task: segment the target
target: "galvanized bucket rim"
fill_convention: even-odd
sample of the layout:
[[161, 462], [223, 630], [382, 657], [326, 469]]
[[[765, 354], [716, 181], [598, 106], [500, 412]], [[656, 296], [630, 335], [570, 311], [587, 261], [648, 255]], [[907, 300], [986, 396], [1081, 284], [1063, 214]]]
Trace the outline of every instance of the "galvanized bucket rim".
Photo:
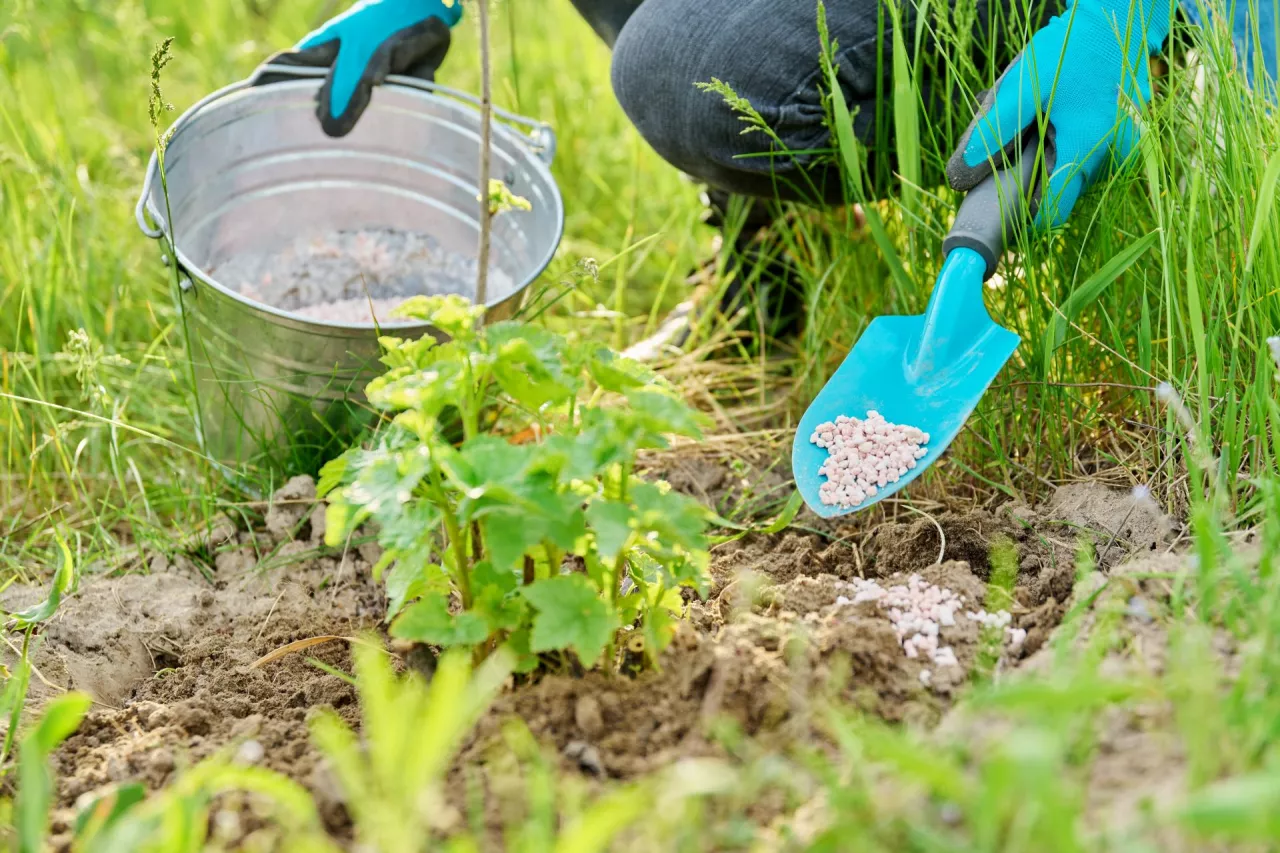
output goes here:
[[[360, 335], [384, 329], [403, 333], [428, 330], [430, 325], [415, 323], [340, 322], [306, 317], [251, 299], [219, 282], [190, 260], [170, 234], [167, 221], [149, 198], [159, 171], [159, 153], [153, 150], [135, 210], [135, 218], [142, 233], [153, 240], [167, 235], [180, 272], [238, 302], [264, 312], [294, 328], [321, 327]], [[532, 129], [527, 135], [499, 122], [491, 123], [492, 133], [513, 143], [531, 155], [527, 163], [537, 171], [554, 193], [555, 207], [555, 237], [542, 257], [532, 264], [527, 277], [508, 293], [491, 297], [485, 304], [485, 309], [491, 309], [523, 293], [549, 266], [563, 237], [565, 217], [562, 195], [549, 167], [556, 150], [556, 135], [549, 124], [496, 107], [491, 108], [494, 116]], [[295, 76], [297, 80], [261, 84], [272, 89], [305, 88], [324, 77], [328, 69], [263, 64], [250, 77], [216, 90], [198, 101], [177, 118], [165, 133], [170, 140], [201, 111], [226, 98], [257, 87], [257, 79], [265, 74]], [[474, 108], [480, 105], [479, 99], [463, 91], [413, 77], [390, 75], [382, 85], [426, 99], [449, 103], [455, 101]]]

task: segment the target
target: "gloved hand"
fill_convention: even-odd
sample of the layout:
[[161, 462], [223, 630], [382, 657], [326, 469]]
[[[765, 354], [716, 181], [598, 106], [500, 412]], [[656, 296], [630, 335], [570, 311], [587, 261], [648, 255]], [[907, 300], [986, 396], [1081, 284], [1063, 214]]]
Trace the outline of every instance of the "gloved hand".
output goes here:
[[373, 87], [383, 82], [389, 74], [403, 74], [432, 80], [450, 45], [450, 29], [461, 19], [461, 0], [360, 0], [347, 11], [331, 20], [302, 40], [295, 48], [272, 57], [268, 63], [331, 68], [319, 93], [318, 116], [323, 129], [329, 136], [340, 137], [351, 131], [370, 101]]
[[[1033, 188], [1031, 200], [1037, 226], [1050, 227], [1064, 223], [1082, 192], [1108, 165], [1112, 155], [1122, 162], [1137, 143], [1137, 128], [1128, 111], [1144, 107], [1151, 95], [1148, 56], [1160, 49], [1169, 32], [1173, 0], [1069, 0], [1066, 10], [1043, 27], [985, 96], [947, 167], [949, 183], [957, 190], [967, 191], [991, 174], [993, 157], [999, 165], [1006, 156], [1010, 163], [1028, 139], [1024, 134], [1044, 132], [1046, 186], [1042, 183]], [[1041, 116], [1048, 120], [1042, 129]]]

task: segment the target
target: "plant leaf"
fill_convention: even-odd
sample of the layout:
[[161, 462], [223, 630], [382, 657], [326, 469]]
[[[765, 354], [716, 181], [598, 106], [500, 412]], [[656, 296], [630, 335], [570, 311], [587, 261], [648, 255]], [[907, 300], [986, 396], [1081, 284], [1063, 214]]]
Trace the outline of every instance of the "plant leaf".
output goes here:
[[588, 369], [593, 380], [604, 390], [615, 393], [621, 393], [650, 384], [655, 380], [656, 376], [652, 371], [633, 359], [622, 357], [606, 347], [599, 347], [592, 353], [588, 363]]
[[1266, 771], [1219, 781], [1194, 794], [1182, 811], [1181, 818], [1188, 825], [1201, 833], [1238, 839], [1274, 839], [1280, 830], [1280, 773]]
[[760, 526], [740, 525], [730, 521], [712, 512], [709, 513], [709, 521], [716, 526], [736, 531], [734, 534], [712, 537], [710, 541], [714, 544], [721, 544], [736, 540], [750, 533], [768, 535], [780, 532], [791, 524], [804, 504], [799, 491], [793, 491], [781, 512], [768, 524]]
[[702, 434], [700, 420], [694, 410], [682, 400], [668, 394], [649, 390], [630, 391], [626, 396], [632, 408], [632, 412], [648, 431], [659, 434], [674, 434], [692, 438], [700, 438]]
[[94, 799], [79, 811], [75, 823], [75, 836], [82, 841], [108, 828], [123, 815], [146, 798], [146, 789], [143, 784], [135, 782], [120, 785]]
[[1252, 270], [1258, 248], [1264, 241], [1264, 231], [1273, 212], [1277, 183], [1280, 179], [1280, 150], [1271, 156], [1258, 191], [1258, 199], [1245, 262], [1244, 273], [1247, 279]]
[[517, 586], [517, 578], [513, 571], [497, 569], [489, 559], [476, 564], [472, 572], [471, 579], [473, 594], [472, 611], [485, 620], [491, 635], [500, 631], [512, 631], [523, 623], [528, 604], [524, 600], [513, 594]]
[[66, 542], [60, 534], [54, 533], [62, 557], [59, 567], [55, 574], [48, 597], [38, 604], [24, 610], [10, 614], [13, 630], [24, 630], [29, 627], [47, 620], [54, 615], [64, 594], [73, 591], [77, 578], [74, 559]]
[[0, 767], [4, 766], [8, 760], [12, 747], [18, 732], [18, 728], [30, 681], [31, 665], [25, 649], [14, 672], [9, 676], [4, 688], [4, 692], [0, 696], [0, 716], [4, 717], [7, 724], [2, 743], [0, 743]]
[[538, 611], [534, 619], [530, 648], [534, 652], [570, 649], [575, 652], [584, 666], [589, 668], [595, 665], [617, 626], [616, 616], [589, 581], [583, 575], [565, 575], [542, 580], [522, 589], [522, 594]]
[[451, 338], [457, 340], [470, 340], [474, 338], [476, 323], [484, 314], [485, 308], [474, 304], [464, 297], [454, 294], [431, 296], [416, 295], [403, 302], [392, 312], [392, 316], [425, 321]]
[[523, 405], [536, 410], [548, 403], [566, 400], [575, 393], [580, 382], [565, 373], [565, 345], [561, 337], [541, 328], [513, 322], [491, 324], [485, 331], [492, 351], [496, 356], [493, 365], [494, 375], [505, 392]]
[[610, 562], [623, 550], [632, 532], [631, 522], [633, 514], [629, 505], [613, 501], [595, 501], [586, 510], [586, 520], [595, 534], [597, 550], [603, 559]]
[[19, 752], [18, 782], [15, 810], [15, 823], [19, 853], [38, 853], [45, 850], [50, 808], [52, 804], [53, 780], [48, 764], [49, 754], [76, 730], [91, 704], [90, 695], [79, 692], [69, 692], [59, 696], [48, 703], [38, 724], [23, 739]]
[[407, 603], [429, 592], [444, 593], [448, 591], [448, 578], [442, 566], [424, 560], [420, 551], [397, 560], [386, 576], [386, 589], [388, 601], [387, 621], [394, 620]]
[[349, 450], [329, 461], [321, 467], [316, 485], [317, 497], [323, 498], [344, 482], [346, 476], [349, 460], [353, 451]]
[[658, 605], [652, 605], [646, 610], [642, 625], [648, 654], [654, 659], [669, 643], [675, 635], [679, 622], [678, 611], [673, 611], [669, 605], [673, 593], [676, 600], [682, 602], [678, 589], [667, 590]]
[[[412, 409], [434, 418], [447, 407], [455, 404], [469, 388], [469, 374], [464, 368], [468, 358], [463, 352], [450, 359], [443, 354], [427, 369], [402, 368], [373, 379], [366, 388], [366, 396], [373, 405], [390, 410]], [[455, 343], [439, 348], [453, 355], [459, 348]]]
[[447, 598], [441, 593], [428, 594], [407, 609], [392, 623], [390, 632], [393, 637], [445, 647], [478, 645], [488, 637], [488, 631], [484, 619], [472, 612], [464, 611], [455, 615], [450, 613]]
[[488, 557], [498, 568], [509, 569], [521, 562], [524, 555], [546, 538], [547, 525], [545, 519], [540, 516], [508, 508], [501, 508], [488, 513], [483, 521]]
[[1133, 265], [1158, 240], [1159, 232], [1153, 231], [1128, 246], [1112, 258], [1072, 292], [1059, 311], [1054, 314], [1043, 341], [1044, 365], [1047, 370], [1052, 354], [1064, 343], [1068, 324], [1076, 319], [1086, 306], [1094, 302], [1113, 282]]
[[651, 483], [641, 482], [633, 485], [630, 490], [630, 496], [635, 507], [637, 526], [642, 533], [656, 533], [662, 542], [702, 550], [707, 546], [705, 533], [709, 510], [697, 500]]
[[427, 500], [414, 498], [399, 506], [394, 512], [380, 512], [378, 537], [380, 544], [387, 550], [402, 553], [417, 553], [425, 557], [432, 551], [435, 534], [441, 524], [441, 514], [434, 504]]

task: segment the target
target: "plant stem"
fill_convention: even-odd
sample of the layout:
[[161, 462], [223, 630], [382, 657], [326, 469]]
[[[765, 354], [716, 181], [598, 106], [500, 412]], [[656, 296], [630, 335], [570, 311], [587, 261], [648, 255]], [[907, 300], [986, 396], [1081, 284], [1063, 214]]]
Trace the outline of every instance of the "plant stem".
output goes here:
[[624, 503], [628, 502], [630, 464], [624, 462], [621, 468], [621, 472], [619, 481], [618, 500]]
[[474, 563], [478, 563], [484, 559], [484, 549], [480, 525], [478, 521], [473, 521], [471, 526], [472, 540], [472, 550]]
[[[470, 567], [467, 556], [465, 538], [462, 528], [452, 513], [446, 510], [443, 514], [443, 518], [450, 544], [454, 557], [456, 573], [455, 581], [458, 586], [464, 609], [470, 609], [472, 602], [469, 573]], [[438, 488], [435, 500], [438, 506], [445, 507], [449, 505], [447, 496]]]
[[[544, 543], [544, 549], [548, 571], [548, 576], [554, 577], [558, 574], [563, 557], [559, 549], [549, 543]], [[535, 566], [535, 576], [536, 574], [536, 564]]]
[[[610, 606], [612, 610], [617, 611], [619, 604], [620, 587], [623, 581], [626, 563], [625, 558], [628, 549], [624, 547], [616, 558], [608, 578]], [[607, 674], [612, 674], [617, 660], [617, 642], [618, 630], [615, 629], [609, 639], [607, 646], [605, 659], [608, 663]]]
[[465, 398], [461, 413], [463, 421], [464, 435], [464, 441], [468, 441], [476, 437], [479, 433], [480, 411], [483, 405], [484, 392], [473, 372], [472, 360], [468, 357], [464, 363], [468, 386], [464, 394]]
[[522, 583], [525, 585], [531, 585], [536, 579], [536, 566], [534, 558], [527, 554], [524, 556], [523, 569], [523, 578]]
[[612, 577], [610, 585], [610, 598], [612, 606], [616, 609], [618, 605], [618, 599], [624, 575], [626, 548], [617, 555], [613, 568]]
[[484, 306], [487, 300], [487, 286], [491, 233], [491, 216], [489, 199], [492, 97], [489, 8], [488, 0], [478, 0], [477, 4], [480, 33], [481, 85], [481, 146], [479, 170], [479, 189], [481, 198], [480, 217], [480, 228], [475, 305]]

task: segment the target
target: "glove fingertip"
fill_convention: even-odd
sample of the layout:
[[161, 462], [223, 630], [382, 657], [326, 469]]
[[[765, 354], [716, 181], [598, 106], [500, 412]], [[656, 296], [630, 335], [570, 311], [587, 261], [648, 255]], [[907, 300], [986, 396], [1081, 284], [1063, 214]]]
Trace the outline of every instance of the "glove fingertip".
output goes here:
[[321, 107], [316, 111], [322, 129], [326, 135], [332, 138], [342, 138], [351, 132], [360, 118], [360, 111], [350, 108], [340, 116], [335, 116], [325, 108]]
[[949, 186], [956, 191], [966, 192], [972, 189], [986, 177], [990, 172], [989, 164], [984, 161], [976, 166], [972, 166], [968, 164], [960, 151], [956, 151], [949, 159], [945, 167], [945, 172]]
[[[339, 99], [334, 98], [334, 75], [331, 71], [317, 95], [317, 114], [322, 130], [330, 137], [339, 138], [347, 135], [357, 124], [369, 100], [368, 96], [360, 98], [360, 84], [350, 93]], [[335, 110], [335, 103], [342, 103], [342, 110]]]

